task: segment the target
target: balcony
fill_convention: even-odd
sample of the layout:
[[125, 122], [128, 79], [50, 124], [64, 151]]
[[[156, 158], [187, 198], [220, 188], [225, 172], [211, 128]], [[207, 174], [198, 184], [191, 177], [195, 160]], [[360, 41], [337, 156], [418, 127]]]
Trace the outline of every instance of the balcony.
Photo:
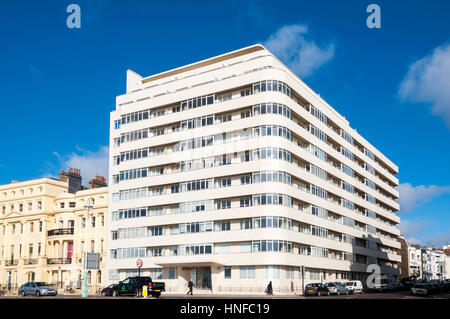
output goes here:
[[60, 229], [57, 229], [49, 230], [48, 233], [49, 238], [50, 236], [67, 235], [73, 235], [74, 233], [74, 228], [58, 228]]
[[29, 259], [24, 259], [24, 265], [33, 265], [38, 263], [38, 259], [27, 258]]
[[59, 264], [70, 264], [72, 263], [72, 259], [64, 258], [47, 258], [47, 263], [48, 265]]
[[19, 260], [15, 259], [16, 260], [10, 259], [12, 260], [5, 260], [5, 266], [17, 266], [19, 262]]

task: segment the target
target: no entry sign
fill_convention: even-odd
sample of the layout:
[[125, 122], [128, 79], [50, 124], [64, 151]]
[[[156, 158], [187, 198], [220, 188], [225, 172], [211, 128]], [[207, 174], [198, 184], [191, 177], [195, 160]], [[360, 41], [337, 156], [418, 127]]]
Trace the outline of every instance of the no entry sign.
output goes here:
[[139, 258], [136, 262], [137, 267], [140, 268], [143, 266], [143, 261], [140, 259]]

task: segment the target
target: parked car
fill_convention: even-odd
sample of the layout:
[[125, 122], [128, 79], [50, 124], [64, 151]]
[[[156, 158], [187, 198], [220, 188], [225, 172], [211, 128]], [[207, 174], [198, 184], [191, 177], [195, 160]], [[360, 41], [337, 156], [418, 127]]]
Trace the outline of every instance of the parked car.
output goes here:
[[314, 296], [330, 295], [330, 291], [328, 289], [324, 284], [320, 283], [311, 283], [306, 285], [304, 293], [305, 296], [316, 295]]
[[347, 289], [350, 293], [363, 293], [363, 286], [361, 282], [362, 281], [357, 280], [353, 280], [346, 283], [345, 285]]
[[112, 296], [113, 294], [113, 287], [116, 285], [112, 284], [102, 289], [101, 294], [103, 296]]
[[45, 296], [56, 296], [57, 294], [57, 289], [53, 287], [49, 284], [45, 282], [27, 282], [20, 287], [18, 291], [19, 295], [26, 296], [26, 295]]
[[340, 282], [330, 282], [325, 284], [327, 287], [330, 293], [331, 294], [335, 294], [339, 295], [344, 294], [349, 294], [349, 292], [346, 287], [345, 285]]
[[411, 287], [410, 293], [413, 295], [423, 295], [425, 296], [429, 294], [430, 293], [429, 288], [430, 287], [426, 284], [425, 284], [419, 283], [421, 284], [414, 284], [413, 287]]
[[438, 283], [434, 282], [427, 281], [422, 283], [428, 287], [428, 293], [430, 293], [434, 294], [439, 292], [440, 288]]
[[380, 282], [375, 282], [373, 290], [378, 291], [392, 291], [396, 289], [397, 285], [396, 281], [394, 279], [390, 278], [384, 278], [379, 281]]
[[402, 282], [403, 286], [402, 290], [410, 290], [414, 285], [415, 283], [416, 282], [407, 280]]
[[405, 288], [405, 287], [404, 283], [401, 282], [397, 282], [396, 285], [395, 290], [404, 290]]
[[441, 293], [445, 292], [446, 288], [446, 286], [445, 281], [441, 280], [431, 280], [430, 283], [435, 287], [436, 291], [437, 292]]
[[165, 291], [165, 282], [153, 282], [151, 277], [146, 276], [134, 277], [128, 277], [122, 281], [112, 287], [112, 296], [116, 297], [120, 295], [142, 296], [142, 290], [144, 286], [148, 286], [148, 294], [154, 297], [160, 297], [161, 292]]

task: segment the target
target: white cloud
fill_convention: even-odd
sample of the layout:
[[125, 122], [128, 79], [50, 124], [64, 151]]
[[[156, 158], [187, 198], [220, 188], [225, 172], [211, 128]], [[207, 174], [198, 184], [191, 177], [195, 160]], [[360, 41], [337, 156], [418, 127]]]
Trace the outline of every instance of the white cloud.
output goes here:
[[308, 29], [306, 25], [296, 24], [281, 27], [264, 42], [264, 46], [283, 62], [295, 73], [300, 77], [304, 78], [310, 75], [324, 64], [331, 60], [334, 56], [334, 46], [332, 42], [323, 47], [319, 47], [314, 41], [305, 39], [305, 37], [308, 33]]
[[422, 244], [422, 241], [416, 238], [425, 230], [425, 229], [435, 224], [435, 222], [430, 220], [419, 220], [411, 221], [402, 219], [398, 227], [401, 233], [405, 238], [405, 239], [411, 243], [417, 243]]
[[421, 185], [417, 186], [413, 186], [409, 183], [403, 183], [398, 186], [397, 189], [399, 192], [399, 197], [398, 202], [400, 205], [400, 213], [404, 213], [409, 212], [413, 210], [420, 205], [425, 203], [443, 194], [450, 194], [450, 186], [443, 186], [431, 185], [427, 186]]
[[420, 59], [410, 65], [407, 73], [400, 86], [399, 93], [400, 97], [404, 100], [408, 100], [415, 103], [427, 103], [431, 104], [431, 110], [433, 114], [442, 117], [448, 128], [450, 128], [450, 43], [436, 48], [431, 54]]
[[66, 155], [61, 155], [56, 152], [52, 153], [59, 158], [60, 165], [59, 170], [66, 170], [70, 167], [79, 169], [83, 179], [83, 185], [87, 185], [92, 178], [97, 175], [104, 176], [108, 181], [109, 153], [108, 146], [102, 146], [96, 151], [85, 150], [78, 147], [75, 147], [77, 151]]
[[448, 232], [443, 232], [437, 233], [427, 238], [427, 244], [433, 247], [441, 247], [448, 244], [450, 241], [450, 231], [446, 231]]

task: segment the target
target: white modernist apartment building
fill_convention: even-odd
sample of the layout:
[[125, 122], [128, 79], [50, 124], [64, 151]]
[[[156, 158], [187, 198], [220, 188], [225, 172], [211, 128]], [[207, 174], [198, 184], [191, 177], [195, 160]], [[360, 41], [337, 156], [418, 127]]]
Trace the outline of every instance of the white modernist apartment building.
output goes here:
[[107, 250], [108, 279], [111, 283], [137, 274], [136, 261], [142, 259], [141, 275], [149, 275], [155, 280], [165, 281], [168, 292], [187, 292], [186, 284], [191, 277], [197, 289], [214, 293], [263, 293], [270, 280], [276, 293], [299, 293], [307, 283], [364, 279], [369, 273], [368, 264], [378, 264], [383, 274], [399, 276], [400, 250], [397, 209], [398, 167], [349, 126], [349, 122], [324, 101], [263, 46], [255, 45], [242, 49], [148, 77], [142, 77], [131, 70], [127, 71], [126, 94], [117, 96], [116, 109], [111, 112], [110, 143], [110, 216]]

